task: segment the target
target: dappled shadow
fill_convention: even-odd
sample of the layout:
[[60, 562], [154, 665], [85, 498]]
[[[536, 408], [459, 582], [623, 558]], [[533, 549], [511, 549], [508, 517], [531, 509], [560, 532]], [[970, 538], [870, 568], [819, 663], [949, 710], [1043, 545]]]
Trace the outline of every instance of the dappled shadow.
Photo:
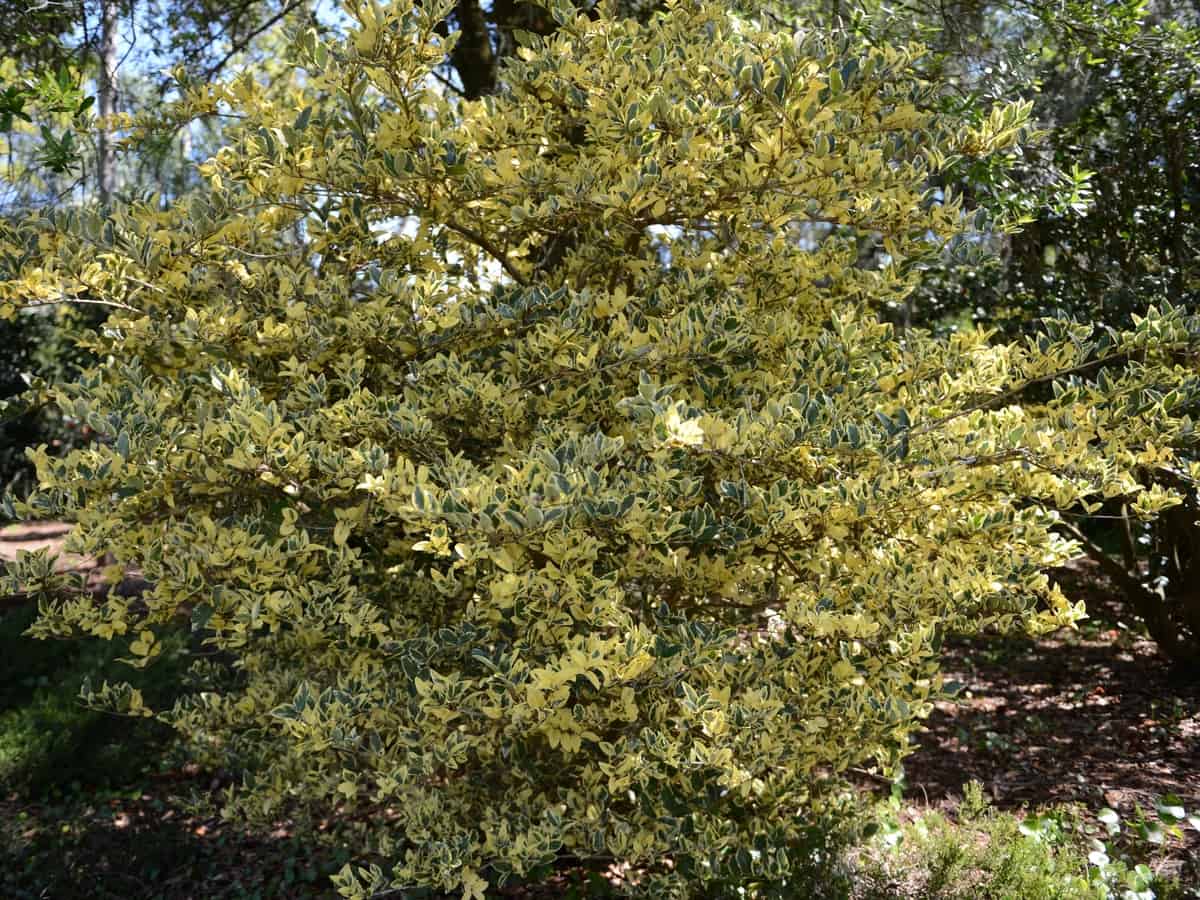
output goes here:
[[[938, 703], [925, 728], [914, 737], [915, 751], [905, 762], [905, 800], [914, 806], [955, 810], [967, 781], [979, 781], [997, 808], [1013, 810], [1076, 803], [1089, 818], [1108, 806], [1127, 818], [1142, 810], [1153, 818], [1156, 801], [1168, 794], [1179, 797], [1189, 812], [1200, 810], [1200, 684], [1182, 679], [1149, 641], [1126, 628], [1103, 624], [1124, 616], [1118, 597], [1094, 595], [1097, 583], [1090, 581], [1093, 596], [1084, 597], [1094, 618], [1076, 630], [1065, 630], [1039, 640], [993, 637], [955, 638], [947, 642], [943, 666], [947, 683], [958, 689], [956, 701]], [[1165, 851], [1164, 861], [1177, 872], [1200, 872], [1200, 833], [1188, 827]]]
[[946, 652], [946, 678], [961, 685], [957, 702], [941, 702], [918, 738], [918, 749], [905, 766], [911, 789], [934, 805], [959, 793], [965, 780], [981, 780], [999, 807], [1014, 807], [1029, 803], [1072, 802], [1130, 808], [1136, 803], [1152, 807], [1156, 798], [1169, 793], [1182, 797], [1190, 808], [1200, 804], [1200, 687], [1178, 681], [1148, 641], [1133, 639], [1123, 632], [1108, 630], [1090, 638], [1068, 633], [1037, 641], [982, 639], [954, 641]]
[[128, 654], [128, 637], [111, 641], [89, 638], [66, 641], [37, 641], [23, 635], [37, 611], [25, 602], [0, 611], [0, 896], [6, 900], [148, 900], [165, 897], [174, 900], [265, 897], [337, 897], [328, 877], [350, 859], [347, 851], [299, 835], [287, 821], [258, 833], [191, 812], [193, 797], [219, 806], [218, 792], [230, 784], [230, 776], [203, 772], [195, 765], [181, 765], [171, 729], [157, 721], [108, 715], [86, 708], [79, 698], [80, 683], [131, 680], [154, 707], [168, 707], [184, 688], [184, 670], [189, 660], [182, 634], [163, 632], [164, 652], [155, 664], [139, 671], [118, 661]]
[[0, 803], [0, 885], [7, 900], [44, 897], [59, 900], [132, 900], [167, 897], [173, 900], [207, 900], [219, 897], [337, 897], [328, 877], [350, 858], [346, 852], [317, 847], [281, 827], [271, 834], [257, 834], [234, 828], [214, 819], [191, 818], [180, 811], [174, 791], [208, 784], [203, 776], [165, 775], [150, 780], [138, 790], [71, 794], [66, 799], [34, 802], [11, 796]]

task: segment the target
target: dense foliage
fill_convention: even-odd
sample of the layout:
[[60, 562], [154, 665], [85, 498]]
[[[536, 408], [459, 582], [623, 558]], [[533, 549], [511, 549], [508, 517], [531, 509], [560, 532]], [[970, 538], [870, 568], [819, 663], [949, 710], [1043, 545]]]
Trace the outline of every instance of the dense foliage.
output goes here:
[[56, 393], [59, 407], [106, 438], [63, 459], [35, 453], [42, 488], [18, 511], [76, 520], [71, 549], [139, 566], [154, 586], [143, 599], [94, 601], [37, 555], [24, 556], [9, 580], [41, 596], [36, 635], [130, 635], [134, 664], [153, 661], [167, 625], [182, 613], [233, 666], [198, 665], [210, 687], [166, 710], [149, 710], [136, 690], [105, 684], [91, 699], [175, 724], [201, 754], [245, 771], [228, 811], [253, 817], [333, 807], [373, 812], [381, 868], [345, 870], [340, 883], [349, 897], [392, 887], [461, 890], [464, 898], [555, 861], [621, 866], [632, 893], [702, 897], [756, 886], [786, 889], [806, 866], [827, 776], [868, 759], [890, 765], [940, 689], [936, 650], [946, 627], [1050, 629], [1078, 615], [1043, 573], [1076, 550], [1056, 533], [1057, 510], [1123, 496], [1133, 514], [1149, 517], [1179, 500], [1168, 488], [1141, 486], [1138, 471], [1175, 463], [1172, 447], [1190, 439], [1200, 318], [1164, 303], [1123, 330], [1047, 319], [1037, 335], [1003, 344], [972, 328], [944, 337], [880, 322], [880, 308], [903, 298], [947, 241], [973, 232], [957, 198], [931, 180], [963, 158], [1012, 159], [1028, 107], [1000, 104], [970, 125], [939, 111], [915, 46], [868, 46], [837, 35], [772, 33], [715, 8], [681, 0], [647, 22], [556, 6], [554, 36], [529, 36], [491, 95], [456, 100], [428, 76], [453, 48], [439, 25], [448, 7], [402, 2], [350, 6], [361, 27], [343, 44], [303, 34], [289, 95], [246, 76], [189, 92], [188, 111], [242, 117], [229, 142], [204, 168], [208, 189], [187, 202], [28, 219], [0, 235], [1, 296], [10, 306], [79, 299], [114, 309], [95, 345], [101, 363]]
[[[991, 238], [999, 253], [969, 255], [965, 262], [951, 253], [930, 271], [894, 318], [950, 329], [967, 320], [997, 328], [998, 340], [1035, 332], [1042, 315], [1068, 316], [1124, 328], [1155, 304], [1166, 302], [1200, 309], [1195, 208], [1200, 194], [1200, 106], [1197, 102], [1200, 39], [1195, 6], [1166, 0], [1150, 3], [1127, 0], [1110, 4], [1070, 3], [1015, 12], [1008, 0], [973, 0], [938, 9], [911, 0], [914, 16], [902, 19], [868, 18], [861, 27], [889, 32], [932, 29], [942, 50], [937, 67], [953, 75], [962, 93], [1017, 93], [1033, 98], [1032, 118], [1042, 131], [1035, 148], [997, 189], [984, 166], [961, 166], [964, 189], [976, 204], [1016, 208], [1027, 221], [1016, 234]], [[1145, 485], [1158, 482], [1179, 491], [1186, 501], [1148, 523], [1129, 517], [1123, 496], [1113, 497], [1091, 517], [1079, 508], [1061, 510], [1071, 524], [1064, 527], [1112, 579], [1165, 655], [1182, 671], [1200, 672], [1200, 499], [1176, 467], [1151, 465], [1138, 474]], [[1045, 190], [1066, 175], [1087, 176], [1057, 203]], [[1173, 387], [1169, 379], [1158, 387], [1165, 394]], [[1185, 410], [1194, 420], [1200, 407]], [[1177, 447], [1187, 455], [1190, 440]]]

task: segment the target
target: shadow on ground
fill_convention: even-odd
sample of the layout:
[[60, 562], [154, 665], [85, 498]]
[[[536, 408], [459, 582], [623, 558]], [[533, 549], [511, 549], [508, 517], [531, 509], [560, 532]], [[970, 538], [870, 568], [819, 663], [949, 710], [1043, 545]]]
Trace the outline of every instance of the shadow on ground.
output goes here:
[[[1182, 680], [1150, 642], [1128, 627], [1111, 624], [1123, 615], [1118, 598], [1094, 592], [1104, 582], [1086, 576], [1092, 595], [1084, 596], [1095, 619], [1072, 631], [1063, 631], [1039, 640], [993, 637], [955, 638], [947, 642], [943, 669], [948, 683], [958, 686], [955, 702], [941, 702], [916, 738], [916, 751], [905, 761], [907, 803], [953, 812], [967, 781], [980, 781], [996, 808], [1013, 810], [1074, 803], [1093, 815], [1105, 806], [1117, 810], [1124, 819], [1135, 818], [1141, 809], [1151, 815], [1159, 798], [1175, 794], [1190, 812], [1200, 807], [1200, 683]], [[1200, 832], [1185, 828], [1183, 839], [1169, 849], [1174, 869], [1200, 874]]]
[[150, 720], [111, 716], [86, 708], [78, 698], [82, 681], [131, 680], [153, 706], [168, 706], [183, 688], [187, 659], [185, 634], [164, 635], [164, 654], [146, 670], [134, 670], [119, 661], [129, 654], [126, 640], [35, 641], [23, 635], [36, 612], [27, 604], [0, 610], [0, 896], [7, 900], [148, 900], [248, 900], [252, 898], [337, 897], [328, 878], [348, 860], [348, 853], [302, 840], [284, 824], [267, 834], [255, 834], [194, 813], [195, 800], [217, 800], [215, 792], [229, 782], [185, 763], [167, 726]]
[[1114, 806], [1151, 805], [1163, 794], [1178, 794], [1190, 808], [1200, 802], [1200, 686], [1178, 682], [1150, 643], [1111, 629], [1092, 638], [1070, 633], [1036, 641], [992, 639], [956, 640], [949, 647], [945, 664], [946, 678], [960, 684], [958, 701], [939, 703], [906, 766], [910, 786], [933, 804], [958, 793], [965, 781], [976, 779], [986, 784], [995, 804], [1003, 808], [1035, 802], [1078, 802]]
[[0, 812], [8, 822], [0, 832], [0, 885], [7, 900], [46, 898], [57, 900], [145, 900], [170, 897], [174, 900], [208, 900], [212, 898], [299, 898], [336, 897], [328, 878], [348, 860], [348, 854], [315, 850], [303, 840], [287, 835], [265, 835], [260, 838], [178, 813], [167, 788], [151, 783], [146, 794], [113, 792], [77, 793], [57, 801], [30, 802], [12, 798], [0, 804]]

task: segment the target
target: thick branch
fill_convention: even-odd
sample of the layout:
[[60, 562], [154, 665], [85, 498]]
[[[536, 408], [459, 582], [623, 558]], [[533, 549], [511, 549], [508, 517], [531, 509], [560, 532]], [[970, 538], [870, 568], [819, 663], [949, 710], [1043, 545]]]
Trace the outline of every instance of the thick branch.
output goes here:
[[523, 286], [529, 286], [529, 279], [510, 261], [505, 253], [489, 239], [481, 233], [466, 226], [447, 221], [443, 224], [448, 228], [458, 234], [485, 251], [499, 263], [514, 281]]

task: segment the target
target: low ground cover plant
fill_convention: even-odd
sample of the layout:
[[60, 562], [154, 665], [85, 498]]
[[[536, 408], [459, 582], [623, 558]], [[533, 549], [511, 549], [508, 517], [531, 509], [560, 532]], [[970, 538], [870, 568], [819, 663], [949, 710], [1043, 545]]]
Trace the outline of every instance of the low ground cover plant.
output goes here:
[[957, 898], [1045, 898], [1049, 900], [1158, 900], [1190, 897], [1187, 886], [1176, 877], [1155, 870], [1156, 855], [1167, 840], [1180, 840], [1187, 813], [1176, 797], [1161, 798], [1154, 810], [1125, 823], [1113, 809], [1086, 810], [1078, 806], [1055, 806], [1028, 813], [1002, 812], [992, 807], [980, 782], [965, 784], [962, 799], [951, 816], [932, 811], [904, 817], [898, 794], [879, 808], [880, 828], [855, 851], [853, 896], [866, 900], [916, 897], [938, 900]]

